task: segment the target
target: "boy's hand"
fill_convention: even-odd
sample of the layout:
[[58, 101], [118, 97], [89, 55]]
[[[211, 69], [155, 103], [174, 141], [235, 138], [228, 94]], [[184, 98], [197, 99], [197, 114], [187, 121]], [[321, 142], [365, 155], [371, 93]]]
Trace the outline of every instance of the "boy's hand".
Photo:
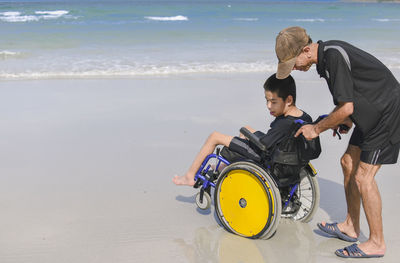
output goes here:
[[[251, 132], [251, 133], [255, 133], [256, 131], [256, 130], [249, 126], [244, 126], [244, 128], [245, 128]], [[248, 138], [241, 133], [239, 135], [240, 138], [248, 140]]]
[[303, 135], [307, 140], [311, 140], [319, 136], [315, 129], [315, 125], [309, 124], [308, 124], [298, 128], [300, 129], [296, 132], [295, 137], [297, 137], [301, 134], [303, 134]]

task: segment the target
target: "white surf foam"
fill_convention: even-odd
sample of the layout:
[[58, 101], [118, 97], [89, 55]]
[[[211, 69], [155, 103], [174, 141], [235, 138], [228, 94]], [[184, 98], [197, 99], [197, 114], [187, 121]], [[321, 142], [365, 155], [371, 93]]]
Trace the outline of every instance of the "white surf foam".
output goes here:
[[300, 19], [295, 19], [292, 21], [299, 22], [325, 22], [325, 19], [319, 18], [298, 18]]
[[233, 20], [240, 21], [249, 21], [249, 22], [253, 21], [257, 21], [260, 19], [256, 18], [236, 18]]
[[69, 13], [69, 11], [63, 10], [57, 10], [55, 11], [35, 11], [35, 14], [39, 14], [44, 15], [42, 14], [49, 15], [55, 15], [59, 16], [64, 15]]
[[20, 13], [18, 12], [14, 12], [14, 14], [10, 14], [4, 15], [1, 17], [0, 18], [1, 21], [8, 22], [21, 22], [38, 21], [39, 19], [39, 17], [30, 15], [20, 15]]
[[4, 51], [0, 51], [0, 59], [6, 59], [8, 58], [20, 56], [22, 54], [19, 52], [10, 51], [6, 50], [2, 50]]
[[0, 13], [3, 16], [0, 16], [0, 20], [6, 22], [25, 22], [38, 21], [42, 19], [56, 19], [64, 16], [70, 13], [68, 12], [70, 11], [62, 10], [57, 10], [53, 11], [35, 11], [34, 14], [24, 14], [24, 15], [20, 12], [15, 11], [11, 11]]
[[187, 74], [210, 73], [240, 73], [263, 72], [273, 72], [277, 69], [275, 64], [270, 64], [260, 61], [247, 63], [241, 62], [225, 63], [221, 62], [209, 63], [183, 63], [175, 65], [156, 65], [152, 64], [138, 65], [112, 65], [112, 63], [101, 68], [95, 68], [93, 65], [91, 69], [87, 65], [79, 67], [73, 67], [74, 71], [53, 71], [44, 69], [40, 71], [29, 70], [27, 69], [22, 72], [14, 72], [0, 71], [0, 79], [41, 79], [64, 78], [91, 78], [95, 77], [102, 78], [125, 77], [148, 76], [161, 76]]
[[8, 12], [4, 12], [0, 13], [1, 15], [6, 16], [18, 16], [22, 13], [19, 12], [9, 11]]
[[[61, 66], [59, 70], [54, 70], [52, 66], [38, 70], [26, 69], [18, 71], [0, 70], [0, 79], [52, 79], [75, 78], [109, 78], [128, 77], [155, 76], [166, 76], [192, 74], [235, 73], [252, 73], [263, 72], [272, 73], [276, 71], [276, 65], [275, 61], [265, 62], [267, 61], [243, 62], [215, 62], [201, 63], [197, 62], [186, 63], [166, 64], [162, 65], [156, 64], [135, 64], [129, 65], [116, 63], [116, 61], [109, 61], [102, 63], [99, 61], [86, 62], [87, 63], [77, 63], [74, 65], [70, 64]], [[392, 70], [400, 70], [400, 62], [395, 59], [389, 60], [382, 60], [387, 67]], [[1, 51], [0, 57], [4, 54], [8, 54], [8, 51]], [[18, 55], [18, 52], [10, 52], [12, 56]]]
[[373, 18], [372, 21], [383, 22], [399, 22], [400, 20], [400, 19], [396, 19], [382, 18]]
[[180, 15], [177, 16], [165, 17], [147, 16], [145, 18], [145, 19], [159, 21], [185, 21], [189, 20], [188, 17]]
[[60, 17], [68, 14], [69, 12], [70, 11], [62, 10], [58, 10], [54, 11], [35, 11], [35, 14], [40, 15], [39, 17], [45, 19], [56, 19]]

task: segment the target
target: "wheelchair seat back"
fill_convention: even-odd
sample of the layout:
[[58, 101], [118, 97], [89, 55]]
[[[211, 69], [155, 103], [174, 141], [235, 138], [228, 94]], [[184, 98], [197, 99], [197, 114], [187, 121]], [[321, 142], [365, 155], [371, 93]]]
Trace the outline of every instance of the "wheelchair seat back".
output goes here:
[[278, 144], [275, 147], [271, 152], [271, 169], [277, 180], [278, 186], [286, 186], [300, 182], [300, 170], [310, 162], [308, 161], [318, 158], [321, 152], [320, 138], [318, 137], [310, 141], [306, 140], [302, 135], [295, 137], [294, 136], [303, 123], [293, 123], [291, 128], [291, 132]]

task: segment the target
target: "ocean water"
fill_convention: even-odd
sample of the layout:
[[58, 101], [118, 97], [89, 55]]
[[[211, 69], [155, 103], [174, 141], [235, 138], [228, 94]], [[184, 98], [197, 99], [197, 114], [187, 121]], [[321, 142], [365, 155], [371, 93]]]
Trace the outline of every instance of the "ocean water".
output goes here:
[[73, 1], [30, 1], [0, 1], [0, 79], [53, 78], [88, 77], [126, 77], [228, 72], [236, 73], [249, 72], [274, 72], [277, 61], [274, 51], [275, 37], [280, 30], [289, 26], [298, 25], [306, 28], [314, 41], [319, 40], [339, 39], [347, 41], [368, 51], [380, 59], [391, 69], [400, 69], [400, 3], [374, 3], [323, 1], [302, 2], [298, 1], [226, 0], [210, 1], [170, 0], [148, 1], [144, 0], [98, 1], [89, 0]]

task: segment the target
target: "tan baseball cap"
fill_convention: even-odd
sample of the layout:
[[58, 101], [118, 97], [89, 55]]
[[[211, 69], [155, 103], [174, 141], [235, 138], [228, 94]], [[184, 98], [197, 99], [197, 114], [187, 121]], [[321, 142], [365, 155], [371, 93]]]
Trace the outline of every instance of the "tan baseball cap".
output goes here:
[[279, 79], [284, 79], [289, 76], [295, 64], [297, 56], [301, 53], [302, 49], [311, 42], [311, 39], [304, 28], [295, 26], [297, 27], [290, 27], [286, 28], [279, 32], [278, 36], [276, 38], [276, 43], [275, 50], [279, 61], [276, 76]]

